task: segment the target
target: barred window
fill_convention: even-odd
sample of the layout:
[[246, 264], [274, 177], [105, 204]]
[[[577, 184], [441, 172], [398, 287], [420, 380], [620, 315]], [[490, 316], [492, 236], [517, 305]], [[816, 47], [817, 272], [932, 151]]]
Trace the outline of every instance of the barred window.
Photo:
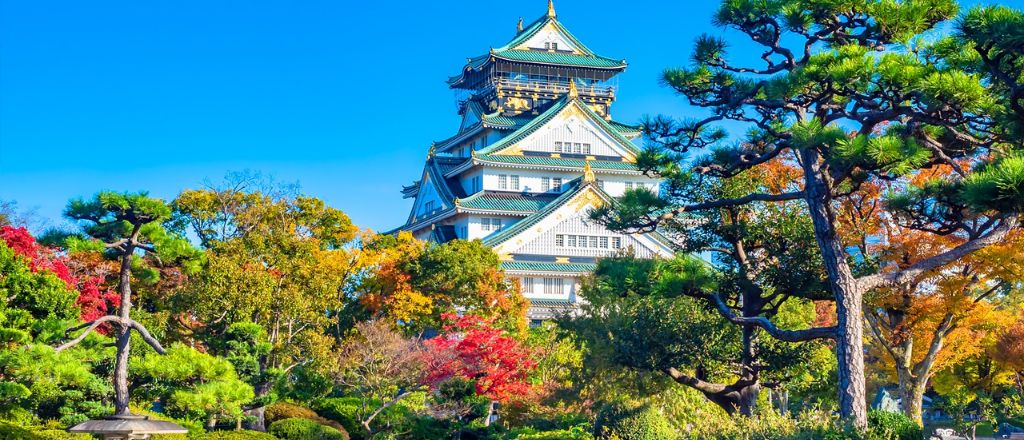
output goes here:
[[609, 242], [608, 237], [600, 237], [600, 247], [604, 249], [608, 249], [609, 245]]
[[625, 182], [625, 188], [628, 190], [630, 190], [634, 188], [634, 183], [632, 182]]
[[562, 178], [555, 177], [557, 178], [552, 178], [552, 188], [557, 192], [561, 192]]
[[568, 247], [576, 247], [577, 242], [576, 237], [575, 235], [569, 235], [567, 236], [568, 242]]
[[482, 218], [481, 221], [481, 230], [486, 231], [490, 231], [491, 229], [491, 219], [489, 218]]
[[498, 185], [499, 189], [507, 189], [507, 175], [499, 175], [498, 178]]
[[559, 153], [563, 152], [563, 146], [562, 148], [563, 143], [559, 141], [555, 141], [557, 142], [554, 142], [554, 148], [555, 152], [559, 152]]
[[522, 278], [521, 285], [522, 289], [522, 293], [526, 294], [530, 294], [534, 293], [534, 278], [530, 277]]
[[518, 175], [511, 175], [511, 180], [510, 178], [511, 185], [511, 189], [515, 190], [519, 190], [520, 188], [520, 176]]
[[565, 236], [561, 234], [557, 234], [555, 237], [555, 246], [560, 247], [564, 247], [565, 241]]
[[612, 237], [612, 247], [615, 249], [619, 249], [623, 246], [622, 245], [621, 237]]
[[546, 192], [550, 190], [551, 186], [551, 179], [547, 177], [542, 177], [541, 180], [541, 190], [542, 192]]
[[589, 240], [590, 247], [594, 248], [598, 248], [599, 246], [599, 237], [595, 236], [591, 236], [590, 235]]
[[502, 219], [498, 218], [493, 218], [492, 220], [491, 218], [492, 228], [497, 231], [501, 229], [502, 227]]
[[591, 144], [587, 143], [583, 143], [585, 144], [582, 144], [582, 154], [588, 154], [588, 156], [591, 152]]
[[543, 278], [544, 290], [543, 294], [563, 294], [563, 279], [559, 278]]

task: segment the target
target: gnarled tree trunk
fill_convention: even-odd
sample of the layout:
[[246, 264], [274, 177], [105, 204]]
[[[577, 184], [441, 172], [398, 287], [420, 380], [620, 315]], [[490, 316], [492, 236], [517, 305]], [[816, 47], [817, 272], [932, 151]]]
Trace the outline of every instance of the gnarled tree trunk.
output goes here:
[[863, 345], [863, 292], [859, 287], [846, 260], [844, 248], [835, 229], [835, 216], [830, 205], [830, 189], [820, 165], [818, 152], [803, 148], [800, 152], [805, 180], [805, 198], [829, 282], [830, 289], [835, 298], [837, 318], [836, 335], [836, 351], [838, 366], [839, 409], [842, 416], [852, 421], [857, 428], [866, 430], [867, 422], [866, 394]]

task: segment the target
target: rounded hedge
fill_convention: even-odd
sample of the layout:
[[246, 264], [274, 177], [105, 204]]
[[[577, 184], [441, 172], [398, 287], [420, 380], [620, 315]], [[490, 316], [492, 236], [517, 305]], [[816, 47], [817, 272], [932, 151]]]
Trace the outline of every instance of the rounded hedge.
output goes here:
[[600, 411], [594, 426], [594, 436], [604, 439], [629, 440], [675, 440], [679, 438], [679, 434], [658, 409], [650, 406], [636, 407], [629, 407], [622, 405], [617, 404], [607, 406]]
[[281, 440], [349, 440], [348, 435], [331, 427], [322, 425], [312, 420], [300, 418], [289, 418], [274, 422], [270, 426], [268, 432]]
[[213, 431], [195, 437], [196, 440], [277, 440], [276, 436], [266, 433], [257, 431], [245, 430], [232, 430], [230, 431], [226, 430], [224, 431]]

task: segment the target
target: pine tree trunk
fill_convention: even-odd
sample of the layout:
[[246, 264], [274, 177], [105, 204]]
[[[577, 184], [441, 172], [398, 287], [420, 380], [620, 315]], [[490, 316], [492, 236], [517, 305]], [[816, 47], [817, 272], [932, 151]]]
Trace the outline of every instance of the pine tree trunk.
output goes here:
[[[131, 291], [130, 282], [133, 248], [129, 243], [121, 258], [118, 287], [120, 295], [120, 302], [119, 317], [122, 318], [124, 324], [120, 325], [118, 337], [116, 344], [117, 350], [114, 373], [115, 409], [114, 415], [129, 415], [128, 365], [130, 348], [130, 336], [131, 328], [126, 324], [130, 318], [131, 300]], [[131, 235], [133, 241], [137, 232]]]
[[[253, 417], [253, 421], [249, 424], [251, 430], [266, 432], [266, 425], [265, 414], [266, 406], [262, 404], [261, 406], [247, 410], [246, 414]], [[267, 395], [271, 391], [272, 385], [271, 383], [266, 381], [257, 384], [254, 388], [254, 398], [258, 399]], [[265, 370], [262, 367], [261, 372]]]
[[818, 153], [810, 149], [800, 150], [805, 180], [805, 196], [817, 241], [829, 280], [830, 289], [835, 298], [837, 317], [836, 351], [838, 366], [839, 407], [841, 416], [853, 423], [855, 427], [862, 430], [867, 428], [866, 390], [864, 369], [862, 307], [863, 295], [845, 259], [845, 251], [835, 229], [835, 217], [829, 205], [831, 198], [829, 189], [820, 167]]

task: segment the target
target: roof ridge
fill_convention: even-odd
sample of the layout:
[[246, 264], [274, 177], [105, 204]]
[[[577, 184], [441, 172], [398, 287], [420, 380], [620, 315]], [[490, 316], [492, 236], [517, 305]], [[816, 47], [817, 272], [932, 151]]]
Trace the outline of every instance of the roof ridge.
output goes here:
[[585, 114], [608, 132], [610, 136], [620, 142], [627, 150], [635, 155], [641, 152], [639, 148], [612, 126], [602, 117], [598, 115], [577, 97], [571, 97], [567, 94], [559, 98], [549, 108], [526, 124], [493, 144], [477, 151], [477, 155], [486, 155], [499, 152], [531, 134], [549, 121], [571, 103], [577, 103], [577, 107], [581, 108]]
[[500, 231], [493, 235], [484, 238], [483, 243], [492, 247], [503, 242], [522, 231], [532, 226], [537, 222], [572, 198], [582, 190], [588, 186], [582, 183], [582, 176], [569, 182], [572, 187], [568, 189], [541, 209], [517, 222], [508, 228]]

